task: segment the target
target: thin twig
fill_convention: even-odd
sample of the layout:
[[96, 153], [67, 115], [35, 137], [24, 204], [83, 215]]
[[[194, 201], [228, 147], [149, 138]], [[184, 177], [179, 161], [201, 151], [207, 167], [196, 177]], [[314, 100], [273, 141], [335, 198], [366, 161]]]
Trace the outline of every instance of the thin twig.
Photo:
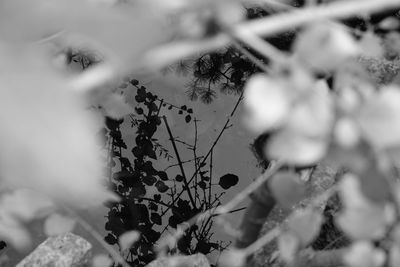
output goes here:
[[243, 30], [239, 32], [232, 31], [232, 36], [233, 36], [253, 49], [274, 63], [285, 64], [288, 62], [288, 56], [283, 52], [273, 46], [267, 42], [257, 35], [250, 31]]
[[[333, 2], [328, 4], [299, 9], [294, 9], [291, 11], [277, 14], [262, 18], [244, 22], [235, 26], [232, 30], [235, 35], [241, 35], [242, 32], [250, 32], [256, 35], [267, 37], [282, 32], [299, 27], [308, 23], [322, 20], [333, 19], [342, 19], [354, 16], [360, 14], [369, 14], [386, 10], [392, 8], [400, 7], [400, 0], [362, 0], [353, 0], [351, 1], [341, 1]], [[146, 53], [144, 62], [148, 62], [148, 67], [159, 68], [170, 64], [182, 58], [186, 58], [228, 46], [232, 40], [227, 33], [221, 33], [212, 38], [202, 40], [173, 42], [163, 46], [154, 49]]]
[[[236, 112], [237, 109], [239, 105], [243, 99], [243, 90], [242, 92], [238, 99], [225, 124], [222, 128], [216, 139], [214, 141], [207, 153], [204, 157], [202, 161], [200, 162], [199, 166], [203, 165], [211, 154], [212, 151], [220, 139], [227, 128], [227, 126], [230, 122]], [[190, 184], [200, 170], [200, 168], [196, 168], [196, 169], [194, 173], [191, 178], [190, 180], [189, 178], [188, 184]], [[183, 189], [176, 197], [175, 199], [179, 199], [179, 197], [184, 193]], [[162, 216], [166, 214], [168, 212], [168, 208], [163, 212]]]
[[[197, 153], [197, 149], [198, 133], [197, 124], [197, 120], [195, 117], [194, 120], [195, 136], [194, 144], [192, 148], [194, 160], [194, 166], [196, 170], [198, 168]], [[196, 185], [195, 188], [195, 196], [198, 196], [198, 188], [197, 184], [198, 182], [197, 180], [198, 178], [196, 173], [195, 180], [194, 184]], [[199, 201], [200, 203], [200, 198]]]
[[164, 237], [159, 240], [159, 250], [162, 251], [167, 245], [171, 243], [171, 240], [177, 240], [181, 238], [185, 231], [189, 229], [193, 225], [208, 219], [211, 217], [226, 214], [234, 211], [233, 209], [250, 194], [258, 188], [262, 184], [266, 181], [279, 170], [283, 163], [279, 161], [271, 168], [267, 170], [264, 174], [260, 176], [244, 190], [227, 203], [225, 205], [214, 208], [209, 209], [193, 217], [189, 220], [180, 225], [180, 229], [176, 231], [172, 234]]
[[241, 53], [250, 60], [259, 68], [263, 71], [267, 73], [271, 72], [270, 71], [269, 67], [262, 62], [262, 60], [261, 60], [252, 54], [246, 49], [237, 41], [234, 38], [232, 41], [233, 46]]
[[196, 208], [196, 203], [191, 193], [191, 191], [189, 185], [190, 181], [188, 182], [183, 166], [178, 150], [176, 146], [175, 141], [173, 137], [172, 133], [167, 120], [166, 116], [163, 116], [162, 118], [166, 126], [170, 139], [171, 142], [176, 155], [177, 159], [183, 178], [183, 182], [185, 187], [184, 190], [186, 191], [193, 206], [193, 208]]

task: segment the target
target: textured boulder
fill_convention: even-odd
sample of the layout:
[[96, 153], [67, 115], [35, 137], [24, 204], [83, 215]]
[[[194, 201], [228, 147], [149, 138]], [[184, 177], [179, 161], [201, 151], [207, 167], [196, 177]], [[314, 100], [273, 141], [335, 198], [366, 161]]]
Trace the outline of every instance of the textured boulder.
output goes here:
[[67, 233], [62, 235], [48, 238], [42, 243], [30, 254], [19, 263], [17, 267], [63, 267], [80, 267], [87, 266], [91, 259], [91, 251], [92, 247], [91, 244], [84, 239], [71, 233]]
[[210, 265], [205, 255], [199, 253], [194, 255], [186, 256], [174, 256], [156, 259], [145, 267], [210, 267]]

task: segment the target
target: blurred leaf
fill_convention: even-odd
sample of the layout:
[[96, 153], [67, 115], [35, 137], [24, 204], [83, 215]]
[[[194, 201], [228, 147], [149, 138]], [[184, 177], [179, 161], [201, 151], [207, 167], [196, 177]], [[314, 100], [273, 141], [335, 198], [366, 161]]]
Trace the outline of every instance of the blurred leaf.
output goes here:
[[268, 159], [277, 159], [282, 160], [289, 165], [302, 166], [308, 166], [316, 163], [323, 158], [327, 150], [327, 142], [329, 141], [324, 138], [316, 137], [311, 137], [303, 136], [295, 132], [287, 130], [283, 130], [271, 136], [265, 148], [265, 153]]
[[363, 56], [375, 58], [382, 58], [384, 53], [382, 42], [381, 38], [377, 36], [374, 32], [370, 31], [366, 31], [368, 32], [364, 33], [358, 43], [362, 51]]
[[389, 256], [389, 267], [395, 267], [400, 266], [400, 248], [399, 244], [393, 244], [390, 249]]
[[247, 256], [244, 250], [237, 249], [235, 248], [231, 248], [233, 249], [226, 250], [222, 253], [218, 263], [218, 266], [225, 267], [241, 267], [245, 266], [246, 262], [246, 256]]
[[378, 25], [380, 29], [391, 31], [389, 30], [395, 30], [399, 28], [400, 26], [400, 21], [395, 17], [388, 17], [379, 22], [379, 25]]
[[47, 236], [55, 236], [69, 232], [70, 232], [74, 229], [76, 222], [76, 220], [70, 217], [62, 215], [57, 213], [53, 213], [45, 220], [44, 225], [44, 231]]
[[360, 178], [361, 191], [367, 198], [374, 202], [383, 203], [390, 200], [391, 194], [391, 190], [390, 186], [388, 182], [389, 177], [385, 177], [386, 174], [379, 170], [377, 164], [372, 163], [368, 164], [363, 172], [359, 174]]
[[114, 262], [113, 261], [108, 255], [102, 254], [98, 254], [93, 257], [92, 262], [93, 267], [110, 267], [112, 266]]
[[7, 193], [2, 196], [0, 200], [0, 208], [2, 215], [3, 219], [7, 219], [4, 217], [11, 217], [17, 220], [25, 222], [29, 222], [29, 221], [47, 216], [49, 213], [55, 209], [55, 205], [50, 199], [45, 196], [34, 191], [29, 189], [18, 189], [11, 193]]
[[[343, 62], [350, 58], [357, 56], [360, 50], [355, 40], [347, 30], [346, 28], [338, 24], [328, 23], [314, 23], [306, 28], [296, 39], [293, 50], [296, 55], [305, 63], [315, 70], [318, 71], [331, 71], [340, 67]], [[309, 40], [313, 40], [311, 44]]]
[[130, 248], [132, 245], [140, 239], [140, 232], [136, 231], [137, 230], [134, 230], [123, 233], [118, 239], [118, 243], [121, 250], [122, 251], [123, 251]]
[[295, 235], [300, 243], [300, 245], [304, 247], [311, 243], [318, 235], [320, 231], [320, 228], [323, 222], [323, 217], [321, 213], [311, 209], [301, 210], [297, 211], [289, 217], [288, 222], [289, 231]]
[[357, 115], [357, 122], [359, 123], [363, 136], [373, 145], [380, 149], [400, 145], [400, 88], [396, 86], [382, 88], [379, 92], [369, 98]]
[[391, 224], [395, 218], [395, 214], [394, 207], [388, 204], [378, 204], [370, 201], [361, 193], [360, 182], [354, 175], [346, 174], [342, 179], [339, 185], [341, 201], [343, 202], [343, 210], [336, 219], [336, 221], [341, 229], [350, 237], [355, 240], [366, 239], [370, 239], [370, 240], [383, 237], [386, 232], [387, 226]]
[[[3, 0], [0, 12], [0, 35], [3, 40], [11, 42], [31, 42], [63, 30], [69, 33], [77, 34], [79, 36], [65, 34], [66, 40], [71, 46], [88, 46], [94, 48], [104, 48], [111, 55], [118, 55], [118, 60], [125, 60], [130, 59], [139, 58], [144, 52], [160, 43], [166, 42], [170, 36], [171, 30], [165, 23], [163, 19], [149, 11], [149, 6], [145, 4], [121, 4], [111, 7], [104, 4], [91, 1], [65, 0], [55, 0], [50, 3], [44, 0], [31, 1], [27, 0]], [[24, 14], [23, 10], [30, 10], [29, 14]], [[10, 32], [10, 28], [15, 29]]]
[[351, 245], [349, 250], [347, 251], [343, 257], [343, 260], [346, 266], [353, 267], [383, 267], [386, 259], [386, 253], [381, 249], [376, 247], [371, 243], [367, 241], [358, 241], [360, 242], [355, 242]]
[[[10, 186], [31, 188], [60, 201], [80, 207], [98, 205], [107, 200], [117, 200], [116, 196], [107, 190], [103, 185], [103, 164], [100, 157], [101, 153], [100, 148], [94, 134], [100, 127], [100, 123], [94, 115], [88, 112], [86, 100], [68, 87], [68, 83], [65, 78], [60, 75], [42, 57], [40, 51], [32, 50], [20, 50], [17, 54], [14, 48], [1, 46], [0, 55], [3, 64], [8, 61], [7, 68], [3, 69], [0, 79], [0, 121], [2, 125], [2, 130], [0, 134], [0, 146], [2, 150], [0, 156], [0, 170], [3, 181]], [[24, 169], [20, 167], [22, 157], [24, 163]], [[27, 6], [32, 5], [30, 1], [26, 1]], [[16, 128], [15, 121], [20, 122]]]
[[32, 242], [31, 237], [27, 229], [16, 221], [12, 220], [4, 220], [4, 219], [0, 221], [0, 238], [4, 240], [10, 244], [17, 250], [20, 252], [28, 252], [31, 248]]
[[293, 263], [294, 260], [296, 256], [300, 246], [298, 237], [294, 235], [295, 234], [288, 232], [286, 232], [279, 235], [278, 240], [278, 246], [280, 254], [280, 256], [285, 262], [289, 264]]
[[278, 203], [281, 207], [286, 209], [290, 209], [301, 200], [305, 197], [305, 186], [301, 183], [299, 179], [299, 175], [293, 172], [285, 171], [281, 171], [273, 176], [269, 183], [269, 187], [274, 197]]
[[333, 122], [334, 116], [333, 102], [326, 81], [320, 80], [311, 85], [311, 89], [306, 90], [298, 97], [297, 102], [293, 106], [289, 115], [288, 116], [288, 120], [285, 126], [285, 129], [292, 131], [300, 135], [318, 138], [324, 138], [330, 134]]
[[259, 133], [274, 129], [282, 125], [289, 114], [290, 104], [289, 97], [285, 92], [285, 88], [286, 84], [280, 80], [271, 78], [265, 75], [253, 75], [247, 82], [244, 90], [244, 107], [248, 114], [247, 117], [246, 122], [251, 129], [256, 132]]

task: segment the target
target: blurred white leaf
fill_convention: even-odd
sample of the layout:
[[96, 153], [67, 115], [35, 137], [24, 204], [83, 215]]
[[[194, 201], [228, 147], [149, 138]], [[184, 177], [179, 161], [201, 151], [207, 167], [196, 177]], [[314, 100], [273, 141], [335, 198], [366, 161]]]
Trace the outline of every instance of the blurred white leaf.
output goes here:
[[289, 217], [288, 222], [289, 231], [298, 237], [300, 244], [305, 247], [317, 237], [320, 231], [321, 224], [323, 223], [323, 217], [320, 212], [310, 209], [303, 210], [299, 210], [295, 212]]
[[380, 267], [384, 265], [386, 257], [385, 252], [381, 249], [374, 247], [374, 245], [367, 241], [358, 241], [360, 242], [355, 242], [351, 245], [349, 250], [344, 254], [343, 259], [347, 266], [352, 267]]
[[95, 122], [95, 118], [87, 110], [87, 104], [81, 95], [72, 91], [67, 85], [66, 79], [54, 71], [43, 58], [46, 58], [37, 50], [26, 50], [6, 46], [0, 48], [1, 69], [0, 84], [0, 121], [2, 128], [0, 135], [0, 166], [1, 182], [7, 186], [16, 187], [28, 187], [59, 200], [81, 207], [100, 204], [105, 201], [117, 198], [103, 186], [103, 174], [100, 148], [95, 135], [98, 126]]
[[277, 159], [282, 160], [291, 165], [308, 165], [313, 164], [317, 162], [322, 159], [325, 154], [327, 150], [328, 142], [327, 138], [315, 138], [301, 135], [296, 132], [291, 131], [285, 129], [273, 135], [265, 148], [265, 152], [268, 158]]
[[356, 146], [360, 140], [360, 134], [359, 129], [355, 123], [354, 122], [354, 121], [348, 118], [342, 118], [337, 121], [334, 129], [334, 133], [335, 141], [341, 146], [345, 148], [351, 148]]
[[104, 254], [99, 254], [95, 256], [94, 256], [92, 260], [92, 266], [95, 267], [111, 267], [113, 264], [113, 260], [108, 256]]
[[61, 31], [68, 40], [78, 46], [91, 44], [101, 49], [109, 55], [117, 55], [120, 60], [130, 60], [131, 65], [134, 59], [140, 57], [143, 52], [171, 38], [171, 31], [166, 20], [153, 11], [144, 3], [123, 3], [113, 6], [99, 2], [75, 0], [55, 0], [51, 1], [41, 0], [32, 1], [28, 0], [5, 0], [1, 2], [0, 17], [0, 39], [10, 42], [32, 42]]
[[269, 188], [274, 197], [280, 206], [284, 208], [289, 209], [295, 204], [296, 204], [305, 197], [305, 186], [301, 183], [299, 179], [299, 175], [293, 172], [285, 171], [281, 171], [283, 172], [279, 172], [273, 176], [269, 183]]
[[389, 258], [389, 267], [396, 267], [400, 266], [400, 246], [397, 244], [393, 244], [391, 248], [390, 247]]
[[338, 216], [336, 221], [341, 229], [350, 237], [355, 240], [366, 239], [374, 239], [382, 237], [385, 233], [388, 225], [392, 223], [394, 219], [394, 207], [387, 204], [376, 204], [366, 198], [361, 192], [359, 179], [353, 175], [347, 174], [342, 179], [339, 185], [339, 193], [344, 206], [343, 210]]
[[18, 250], [26, 250], [30, 248], [31, 242], [30, 236], [24, 225], [32, 220], [45, 216], [55, 208], [52, 202], [47, 198], [29, 189], [20, 189], [10, 193], [3, 194], [0, 200], [0, 238], [5, 240]]
[[300, 242], [298, 237], [292, 233], [290, 232], [285, 232], [278, 236], [278, 246], [281, 258], [287, 263], [289, 264], [293, 263], [294, 260], [300, 247]]
[[221, 254], [221, 256], [218, 262], [218, 266], [225, 267], [241, 267], [245, 265], [247, 255], [245, 254], [244, 250], [236, 249], [231, 249], [233, 248], [226, 250]]
[[359, 48], [356, 42], [349, 32], [344, 27], [331, 23], [314, 23], [304, 30], [297, 38], [294, 45], [294, 53], [300, 60], [311, 67], [312, 69], [320, 71], [331, 71], [340, 67], [343, 62], [350, 58], [359, 55]]
[[395, 30], [400, 27], [400, 21], [395, 17], [388, 17], [384, 19], [383, 19], [378, 25], [380, 29], [391, 31], [391, 30]]
[[368, 57], [379, 58], [383, 57], [384, 52], [382, 44], [382, 39], [375, 34], [375, 33], [371, 31], [367, 31], [369, 32], [364, 33], [358, 43], [362, 51], [362, 55]]
[[128, 104], [123, 96], [119, 94], [109, 94], [103, 97], [105, 98], [100, 102], [99, 103], [105, 111], [106, 115], [114, 119], [121, 119], [125, 116], [129, 114], [134, 112], [133, 108]]
[[216, 4], [216, 13], [215, 15], [217, 20], [223, 25], [230, 27], [239, 22], [243, 20], [246, 16], [246, 10], [240, 1], [237, 1], [225, 0], [223, 1], [209, 1], [212, 3]]
[[303, 92], [299, 95], [294, 104], [290, 113], [286, 128], [299, 134], [312, 137], [327, 136], [332, 127], [333, 117], [333, 104], [326, 81], [319, 80], [315, 83], [312, 88]]
[[10, 216], [17, 220], [24, 222], [28, 222], [34, 219], [40, 218], [47, 215], [50, 212], [55, 209], [54, 203], [48, 198], [36, 192], [29, 189], [18, 189], [11, 193], [4, 194], [0, 199], [0, 213], [4, 220], [4, 216]]
[[274, 79], [264, 75], [254, 75], [248, 81], [244, 90], [244, 106], [248, 114], [245, 123], [255, 132], [260, 133], [274, 129], [282, 125], [287, 117], [289, 112], [290, 106], [289, 96], [286, 92], [286, 85], [282, 80]]
[[362, 133], [368, 141], [379, 149], [386, 148], [392, 146], [400, 145], [400, 88], [395, 86], [381, 88], [375, 95], [371, 96], [365, 104], [356, 115], [356, 119], [360, 126]]
[[130, 248], [133, 244], [139, 240], [140, 236], [140, 232], [133, 230], [134, 231], [130, 231], [126, 232], [119, 236], [118, 240], [121, 251], [123, 251]]
[[27, 229], [17, 221], [12, 220], [8, 219], [4, 220], [4, 218], [0, 216], [0, 238], [5, 241], [10, 243], [14, 248], [21, 252], [27, 252], [31, 248], [32, 242], [31, 237]]
[[54, 236], [70, 232], [74, 229], [76, 222], [73, 218], [55, 213], [53, 213], [45, 220], [44, 225], [44, 231], [47, 236]]

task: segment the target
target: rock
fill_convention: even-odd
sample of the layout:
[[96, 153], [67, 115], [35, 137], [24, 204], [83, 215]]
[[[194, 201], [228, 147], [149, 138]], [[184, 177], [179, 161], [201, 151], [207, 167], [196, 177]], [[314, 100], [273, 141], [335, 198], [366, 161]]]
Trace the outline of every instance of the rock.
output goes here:
[[65, 234], [48, 238], [42, 243], [31, 253], [19, 263], [16, 267], [62, 267], [80, 267], [87, 266], [91, 259], [91, 253], [92, 245], [84, 239], [71, 233], [67, 233]]
[[210, 267], [210, 265], [205, 255], [200, 253], [188, 256], [175, 256], [160, 258], [153, 261], [146, 266], [147, 267]]

